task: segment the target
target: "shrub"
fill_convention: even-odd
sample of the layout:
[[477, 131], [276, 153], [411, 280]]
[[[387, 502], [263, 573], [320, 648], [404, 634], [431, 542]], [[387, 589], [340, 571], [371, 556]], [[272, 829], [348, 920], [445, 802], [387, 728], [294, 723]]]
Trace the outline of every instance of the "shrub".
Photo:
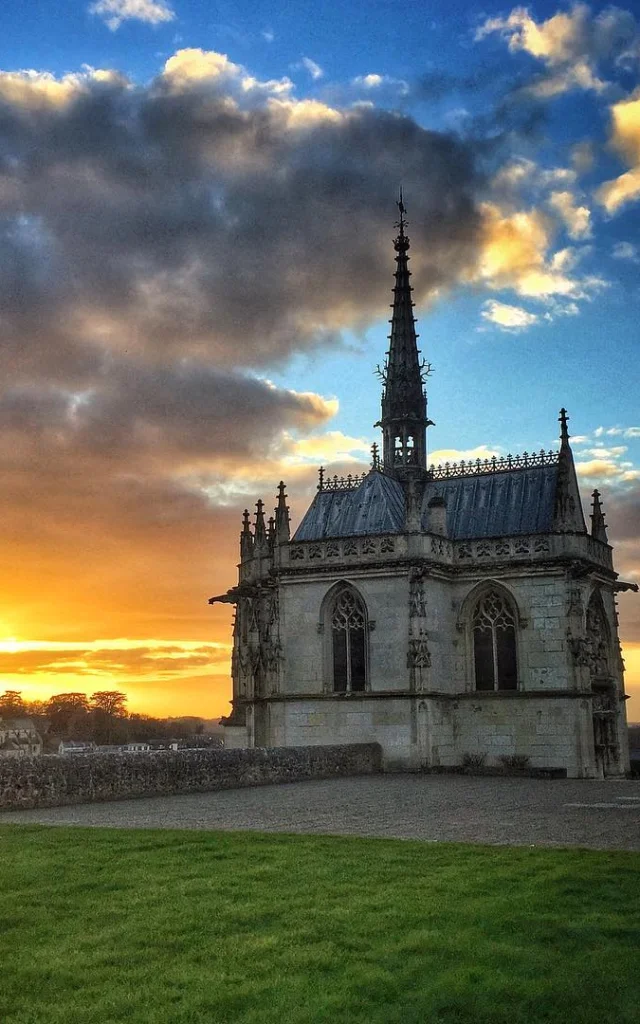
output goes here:
[[463, 768], [470, 771], [476, 771], [480, 769], [484, 766], [486, 759], [486, 753], [466, 753], [463, 755], [462, 764]]
[[511, 755], [502, 755], [499, 759], [502, 765], [504, 771], [508, 773], [523, 772], [529, 768], [529, 758], [527, 755], [517, 754]]

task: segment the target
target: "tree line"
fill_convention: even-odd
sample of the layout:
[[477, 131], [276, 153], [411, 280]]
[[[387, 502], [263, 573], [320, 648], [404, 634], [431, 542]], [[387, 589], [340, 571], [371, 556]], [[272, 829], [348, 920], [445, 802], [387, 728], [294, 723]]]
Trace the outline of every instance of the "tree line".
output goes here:
[[78, 692], [56, 694], [45, 701], [23, 699], [21, 691], [7, 690], [0, 695], [0, 719], [29, 717], [35, 720], [36, 726], [45, 739], [93, 741], [97, 744], [121, 744], [134, 741], [159, 742], [202, 736], [206, 728], [204, 720], [193, 716], [163, 719], [137, 713], [129, 713], [127, 709], [127, 694], [113, 690], [97, 691], [89, 695]]

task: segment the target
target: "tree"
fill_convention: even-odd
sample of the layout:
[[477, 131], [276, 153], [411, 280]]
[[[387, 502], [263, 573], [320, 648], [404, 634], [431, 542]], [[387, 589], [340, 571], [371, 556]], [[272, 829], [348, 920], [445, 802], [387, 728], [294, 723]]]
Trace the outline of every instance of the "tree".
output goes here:
[[86, 694], [77, 692], [70, 692], [52, 696], [45, 704], [45, 713], [51, 723], [51, 731], [63, 739], [85, 739], [89, 738], [91, 723], [88, 716], [89, 706]]
[[97, 740], [111, 744], [115, 733], [123, 733], [122, 725], [126, 722], [127, 718], [126, 704], [127, 700], [126, 694], [116, 691], [99, 691], [92, 694], [91, 699], [91, 705], [95, 726], [95, 736]]
[[21, 696], [21, 691], [7, 690], [0, 696], [0, 717], [7, 718], [24, 716], [28, 714], [28, 708]]
[[91, 699], [91, 708], [95, 711], [100, 711], [108, 715], [115, 717], [122, 717], [126, 716], [126, 711], [127, 695], [118, 691], [99, 691], [92, 694]]

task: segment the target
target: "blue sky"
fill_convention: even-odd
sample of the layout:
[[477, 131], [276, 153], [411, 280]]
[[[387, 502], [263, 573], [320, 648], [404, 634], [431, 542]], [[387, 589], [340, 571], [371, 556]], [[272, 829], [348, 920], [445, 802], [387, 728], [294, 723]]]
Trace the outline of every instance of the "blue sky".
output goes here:
[[[435, 371], [429, 380], [430, 450], [439, 459], [548, 448], [556, 442], [558, 408], [567, 406], [583, 491], [602, 490], [622, 575], [640, 580], [640, 438], [638, 326], [640, 300], [640, 25], [631, 6], [539, 3], [527, 8], [497, 4], [389, 2], [194, 3], [187, 0], [108, 0], [25, 3], [5, 0], [0, 17], [3, 44], [0, 94], [0, 287], [4, 385], [0, 415], [9, 437], [2, 452], [6, 497], [4, 536], [24, 585], [5, 592], [0, 621], [14, 653], [16, 636], [59, 643], [129, 636], [134, 650], [151, 640], [195, 643], [211, 636], [211, 618], [196, 605], [201, 595], [232, 583], [238, 511], [286, 477], [295, 512], [305, 510], [320, 461], [345, 470], [363, 460], [376, 434], [380, 385], [373, 371], [384, 356], [393, 269], [394, 200], [402, 180], [407, 206], [420, 345]], [[626, 649], [640, 668], [640, 611], [625, 597], [620, 606]], [[49, 577], [60, 604], [34, 596], [45, 545]], [[145, 700], [139, 660], [121, 673]], [[204, 681], [196, 655], [179, 667]], [[47, 680], [60, 669], [53, 660], [35, 666]], [[154, 700], [174, 686], [170, 672]], [[220, 644], [228, 623], [214, 620]], [[209, 691], [193, 684], [194, 702]]]

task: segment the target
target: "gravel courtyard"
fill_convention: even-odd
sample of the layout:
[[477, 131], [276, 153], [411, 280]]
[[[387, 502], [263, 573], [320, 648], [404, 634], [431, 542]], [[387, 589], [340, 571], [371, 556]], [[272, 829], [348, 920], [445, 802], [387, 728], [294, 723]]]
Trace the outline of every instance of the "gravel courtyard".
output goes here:
[[1, 813], [0, 823], [33, 823], [106, 827], [204, 829], [230, 829], [395, 837], [431, 841], [452, 841], [523, 845], [573, 845], [602, 849], [640, 850], [640, 781], [587, 781], [415, 775], [405, 774], [303, 782], [217, 792]]

